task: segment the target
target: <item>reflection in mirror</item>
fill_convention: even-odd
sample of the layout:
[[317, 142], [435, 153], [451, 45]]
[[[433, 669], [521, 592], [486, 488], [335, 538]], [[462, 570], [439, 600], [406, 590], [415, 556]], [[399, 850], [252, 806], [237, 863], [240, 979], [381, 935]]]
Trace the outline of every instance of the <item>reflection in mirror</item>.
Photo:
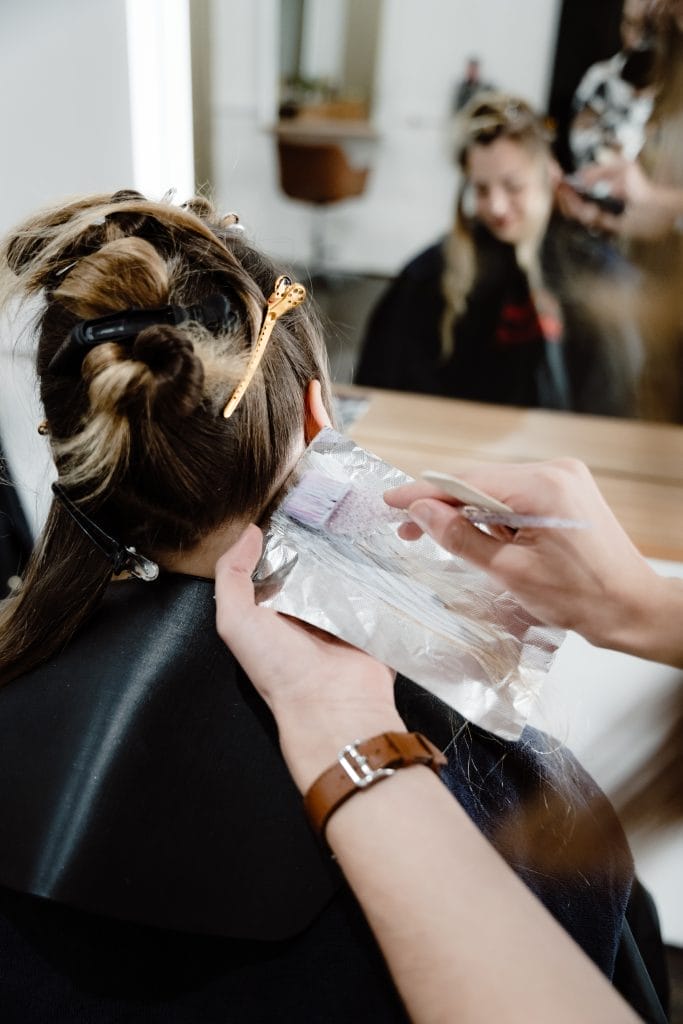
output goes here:
[[[530, 0], [514, 7], [506, 0], [485, 0], [474, 6], [463, 0], [421, 0], [419, 19], [411, 4], [375, 0], [240, 0], [194, 0], [193, 46], [203, 32], [205, 44], [195, 49], [195, 127], [199, 184], [210, 183], [221, 205], [238, 210], [248, 230], [278, 258], [292, 262], [311, 275], [324, 264], [325, 274], [352, 279], [352, 295], [327, 294], [320, 279], [316, 297], [330, 303], [328, 312], [344, 334], [332, 347], [345, 353], [338, 379], [349, 380], [358, 365], [359, 344], [367, 329], [368, 316], [384, 287], [415, 259], [454, 231], [454, 207], [463, 178], [453, 159], [453, 101], [468, 61], [476, 54], [483, 79], [529, 102], [534, 111], [552, 113], [562, 139], [576, 88], [590, 66], [614, 56], [619, 49], [622, 0], [606, 0], [599, 8], [585, 0]], [[317, 191], [310, 187], [315, 146], [341, 149], [349, 167], [342, 167], [348, 185], [341, 191], [338, 165], [333, 190]], [[567, 290], [542, 277], [529, 283], [542, 306], [540, 335], [554, 322], [545, 314], [561, 291], [561, 308]], [[625, 339], [609, 347], [634, 376], [643, 357], [636, 330], [626, 328]], [[621, 322], [593, 327], [621, 339], [623, 312], [635, 312], [619, 299], [611, 301]], [[527, 279], [551, 267], [539, 248], [524, 269]], [[602, 412], [607, 389], [594, 385], [602, 404], [570, 402], [572, 411]], [[280, 149], [300, 147], [283, 177]], [[469, 223], [479, 220], [473, 204], [461, 208]], [[589, 337], [578, 322], [564, 325], [569, 333]], [[608, 239], [600, 258], [600, 267], [611, 267]], [[565, 274], [579, 291], [577, 274]], [[602, 312], [610, 313], [610, 304], [600, 299]], [[581, 282], [582, 300], [590, 292]], [[462, 348], [462, 329], [454, 348]], [[549, 340], [550, 354], [559, 349]]]
[[381, 8], [381, 0], [281, 0], [280, 64], [280, 117], [289, 117], [313, 110], [320, 116], [367, 118], [371, 107]]

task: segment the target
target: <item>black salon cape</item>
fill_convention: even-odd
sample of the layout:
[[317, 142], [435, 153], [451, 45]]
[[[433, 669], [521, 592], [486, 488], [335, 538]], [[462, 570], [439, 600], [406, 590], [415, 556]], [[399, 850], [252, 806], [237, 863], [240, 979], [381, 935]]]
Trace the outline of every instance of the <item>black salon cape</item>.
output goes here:
[[[333, 862], [311, 833], [297, 792], [280, 757], [275, 726], [269, 712], [215, 632], [213, 582], [167, 574], [154, 584], [115, 583], [92, 619], [58, 657], [0, 691], [0, 1017], [5, 1024], [114, 1022], [292, 1022], [406, 1021], [404, 1012], [360, 911]], [[410, 728], [420, 729], [448, 751], [444, 780], [487, 835], [529, 795], [561, 786], [567, 799], [546, 829], [550, 844], [571, 845], [572, 813], [591, 803], [599, 870], [566, 880], [535, 872], [524, 841], [508, 854], [525, 881], [606, 974], [612, 977], [632, 883], [632, 863], [621, 830], [606, 800], [568, 754], [558, 758], [542, 735], [528, 729], [519, 743], [506, 743], [466, 724], [442, 704], [407, 681], [398, 680], [399, 706]]]
[[633, 273], [609, 243], [587, 235], [585, 231], [555, 216], [550, 222], [541, 247], [540, 259], [545, 284], [558, 303], [560, 336], [546, 338], [531, 299], [527, 276], [517, 263], [514, 247], [496, 239], [483, 225], [474, 222], [473, 231], [478, 271], [465, 310], [454, 325], [454, 351], [445, 361], [441, 354], [441, 321], [444, 309], [441, 280], [444, 270], [443, 241], [430, 247], [413, 259], [388, 287], [369, 318], [354, 377], [355, 384], [497, 404], [564, 410], [601, 415], [629, 416], [634, 414], [636, 387], [634, 363], [638, 363], [640, 342], [633, 326], [624, 322], [598, 328], [574, 293], [577, 273], [602, 284], [623, 282]]

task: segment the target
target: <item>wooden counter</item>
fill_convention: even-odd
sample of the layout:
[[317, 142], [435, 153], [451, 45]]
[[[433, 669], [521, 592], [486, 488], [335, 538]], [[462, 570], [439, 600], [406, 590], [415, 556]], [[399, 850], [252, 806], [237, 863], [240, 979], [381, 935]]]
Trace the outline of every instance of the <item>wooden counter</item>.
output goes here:
[[521, 462], [572, 456], [587, 463], [620, 522], [645, 555], [683, 562], [683, 427], [671, 425], [547, 411], [496, 406], [387, 391], [341, 386], [336, 389], [340, 397], [370, 398], [369, 408], [346, 430], [358, 443], [415, 477], [425, 468], [455, 472], [475, 462], [490, 461]]

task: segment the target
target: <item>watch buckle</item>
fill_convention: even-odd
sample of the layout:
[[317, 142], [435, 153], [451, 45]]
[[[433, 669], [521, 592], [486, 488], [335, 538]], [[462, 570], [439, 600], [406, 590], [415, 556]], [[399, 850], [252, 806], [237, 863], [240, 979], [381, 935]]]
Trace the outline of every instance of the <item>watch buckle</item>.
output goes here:
[[368, 763], [368, 758], [360, 753], [357, 746], [361, 741], [357, 740], [346, 746], [339, 752], [338, 759], [340, 765], [354, 785], [360, 789], [367, 788], [380, 779], [394, 774], [396, 769], [388, 768], [372, 769]]

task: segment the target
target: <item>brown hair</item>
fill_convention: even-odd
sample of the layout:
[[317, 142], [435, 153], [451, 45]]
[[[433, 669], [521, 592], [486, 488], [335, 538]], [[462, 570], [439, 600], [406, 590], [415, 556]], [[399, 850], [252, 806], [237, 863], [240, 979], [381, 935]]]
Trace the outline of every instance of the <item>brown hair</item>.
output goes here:
[[[243, 372], [279, 269], [247, 243], [232, 217], [218, 218], [207, 199], [196, 199], [182, 207], [148, 201], [136, 192], [84, 197], [38, 214], [16, 229], [0, 251], [0, 306], [17, 297], [45, 296], [37, 322], [37, 371], [59, 482], [79, 508], [119, 540], [150, 557], [194, 547], [202, 537], [225, 522], [260, 518], [287, 467], [303, 430], [305, 388], [312, 379], [320, 379], [326, 404], [330, 400], [325, 350], [315, 315], [307, 303], [278, 320], [258, 371], [234, 414], [226, 421], [221, 412]], [[0, 605], [0, 682], [6, 682], [41, 662], [64, 644], [98, 603], [111, 578], [111, 566], [55, 500], [19, 590]], [[237, 316], [232, 326], [215, 334], [198, 324], [150, 326], [128, 343], [107, 343], [91, 349], [74, 372], [52, 370], [49, 363], [78, 321], [124, 310], [195, 304], [216, 293], [227, 295]]]
[[[465, 177], [457, 198], [454, 225], [444, 243], [444, 268], [441, 285], [444, 307], [441, 323], [441, 346], [442, 358], [447, 359], [452, 355], [454, 347], [454, 324], [465, 311], [468, 296], [474, 284], [477, 273], [477, 260], [471, 220], [464, 211], [464, 198], [467, 185], [468, 158], [473, 145], [487, 146], [502, 138], [514, 141], [535, 156], [543, 157], [550, 156], [551, 134], [546, 121], [539, 117], [523, 99], [497, 92], [481, 92], [474, 97], [460, 115], [457, 146], [455, 154], [457, 162]], [[540, 280], [540, 268], [536, 266], [532, 270]]]

